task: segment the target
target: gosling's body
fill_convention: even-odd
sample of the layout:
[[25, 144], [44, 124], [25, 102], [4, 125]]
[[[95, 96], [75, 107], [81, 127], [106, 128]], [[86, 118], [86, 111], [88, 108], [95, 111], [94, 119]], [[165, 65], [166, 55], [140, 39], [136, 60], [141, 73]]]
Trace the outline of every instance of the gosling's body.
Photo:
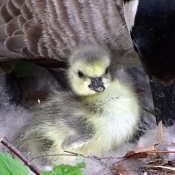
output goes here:
[[[79, 150], [88, 155], [103, 155], [108, 152], [114, 150], [133, 135], [134, 132], [139, 120], [139, 113], [138, 102], [136, 98], [134, 93], [125, 85], [117, 80], [114, 80], [103, 93], [99, 93], [95, 95], [88, 97], [84, 98], [82, 102], [86, 106], [87, 104], [87, 121], [92, 124], [93, 124], [95, 131], [93, 138], [86, 143]], [[94, 149], [88, 149], [92, 147]]]
[[[103, 57], [97, 51], [95, 53], [93, 46], [85, 49], [81, 47], [80, 51], [84, 53], [89, 53], [90, 49], [94, 55], [95, 63], [93, 59], [87, 64], [87, 58], [74, 62], [73, 58], [71, 59], [69, 72], [68, 73], [70, 84], [74, 92], [53, 91], [47, 102], [41, 105], [41, 109], [35, 112], [36, 119], [32, 123], [27, 129], [27, 133], [24, 138], [24, 147], [31, 152], [33, 156], [39, 156], [42, 152], [45, 154], [56, 154], [63, 153], [64, 150], [72, 151], [86, 155], [97, 155], [95, 156], [103, 155], [115, 149], [131, 137], [135, 130], [139, 121], [140, 113], [139, 103], [136, 95], [131, 88], [124, 83], [116, 79], [112, 80], [110, 74], [106, 71], [110, 63], [110, 61], [107, 54], [102, 53]], [[97, 81], [103, 89], [99, 89], [91, 90], [95, 87], [86, 84], [89, 80], [88, 76], [94, 72], [97, 76], [97, 74], [101, 75], [100, 81], [106, 82], [101, 84]], [[44, 157], [53, 163], [54, 162], [58, 162], [60, 158], [59, 156]], [[84, 87], [80, 85], [82, 80], [85, 87], [80, 89], [78, 93], [78, 87]], [[77, 70], [77, 65], [79, 68], [78, 70], [80, 79], [78, 81], [78, 75], [76, 78]], [[80, 75], [79, 69], [84, 72]], [[100, 50], [99, 45], [95, 50]], [[73, 57], [78, 56], [74, 53]], [[91, 91], [87, 90], [90, 86]], [[81, 63], [81, 68], [79, 67], [79, 63]], [[101, 58], [101, 63], [100, 61], [99, 57]], [[68, 157], [64, 157], [65, 160]]]

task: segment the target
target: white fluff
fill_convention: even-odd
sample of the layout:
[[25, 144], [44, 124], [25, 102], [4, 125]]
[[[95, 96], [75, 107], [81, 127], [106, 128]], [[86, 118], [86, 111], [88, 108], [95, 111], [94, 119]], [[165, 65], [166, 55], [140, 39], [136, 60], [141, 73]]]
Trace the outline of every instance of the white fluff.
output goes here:
[[[6, 108], [0, 110], [0, 137], [6, 136], [5, 137], [10, 141], [12, 141], [20, 128], [22, 128], [31, 118], [32, 117], [27, 110], [21, 107], [13, 105], [8, 105], [10, 106], [6, 106]], [[0, 146], [0, 150], [4, 148], [4, 147], [1, 143]]]

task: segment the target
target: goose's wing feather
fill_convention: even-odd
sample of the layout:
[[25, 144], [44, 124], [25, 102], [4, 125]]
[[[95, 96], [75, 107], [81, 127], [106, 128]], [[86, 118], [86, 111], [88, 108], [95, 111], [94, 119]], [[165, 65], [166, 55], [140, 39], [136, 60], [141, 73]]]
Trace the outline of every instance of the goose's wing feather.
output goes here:
[[55, 67], [60, 67], [59, 64], [65, 61], [73, 48], [77, 45], [85, 43], [100, 43], [108, 46], [113, 56], [113, 61], [119, 64], [128, 51], [132, 55], [129, 55], [131, 61], [131, 65], [137, 65], [139, 62], [134, 53], [123, 15], [122, 2], [121, 0], [112, 0], [108, 1], [102, 0], [64, 0], [60, 1], [54, 0], [1, 0], [0, 5], [0, 61], [5, 61], [15, 59], [24, 59], [26, 58], [32, 60], [40, 59], [40, 64], [46, 61], [45, 65], [49, 64], [47, 60], [51, 58], [51, 62], [55, 60], [60, 61]]
[[[54, 0], [1, 0], [0, 5], [0, 61], [23, 58], [34, 59], [41, 59], [44, 61], [42, 58], [61, 60], [65, 61], [71, 51], [76, 45], [86, 43], [99, 43], [107, 45], [115, 57], [115, 62], [120, 62], [121, 54], [130, 52], [133, 53], [132, 44], [126, 26], [123, 15], [122, 4], [121, 0], [112, 0], [108, 1], [102, 0], [64, 0], [60, 1]], [[130, 61], [135, 65], [138, 64], [138, 59]]]

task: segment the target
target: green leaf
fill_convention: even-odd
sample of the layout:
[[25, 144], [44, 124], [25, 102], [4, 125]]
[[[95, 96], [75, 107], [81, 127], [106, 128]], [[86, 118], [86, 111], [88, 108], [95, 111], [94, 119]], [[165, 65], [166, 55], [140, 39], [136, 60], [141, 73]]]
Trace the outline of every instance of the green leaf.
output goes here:
[[42, 170], [41, 175], [83, 175], [79, 167], [75, 166], [60, 164], [62, 165], [56, 166], [58, 165], [53, 165], [53, 171], [43, 171]]
[[80, 155], [78, 155], [76, 159], [76, 164], [79, 168], [83, 168], [87, 165], [86, 164], [84, 161], [84, 157]]
[[0, 152], [0, 175], [29, 175], [29, 173], [27, 169], [27, 167], [26, 167], [17, 159], [13, 159], [9, 154]]

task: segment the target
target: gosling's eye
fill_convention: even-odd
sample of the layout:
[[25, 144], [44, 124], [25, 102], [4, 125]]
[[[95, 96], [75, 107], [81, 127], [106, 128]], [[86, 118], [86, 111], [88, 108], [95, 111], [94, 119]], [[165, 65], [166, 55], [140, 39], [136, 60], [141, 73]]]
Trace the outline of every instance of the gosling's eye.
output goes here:
[[106, 68], [105, 74], [108, 74], [109, 70], [109, 68]]
[[80, 71], [78, 71], [78, 76], [81, 78], [86, 76]]

